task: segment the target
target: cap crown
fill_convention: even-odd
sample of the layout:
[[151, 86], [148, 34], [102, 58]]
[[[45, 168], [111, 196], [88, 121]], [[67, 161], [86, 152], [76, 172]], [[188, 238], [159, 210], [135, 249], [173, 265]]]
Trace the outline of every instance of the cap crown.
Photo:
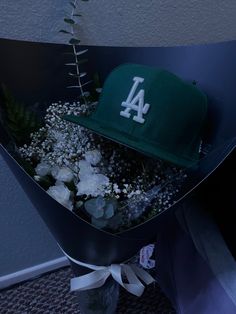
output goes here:
[[194, 164], [198, 160], [201, 130], [205, 119], [207, 108], [207, 100], [205, 95], [197, 89], [194, 85], [186, 83], [176, 76], [168, 71], [135, 64], [126, 64], [120, 66], [113, 70], [105, 82], [99, 102], [95, 112], [89, 117], [70, 117], [68, 120], [78, 123], [93, 130], [98, 133], [153, 157], [158, 157], [182, 166], [188, 166]]

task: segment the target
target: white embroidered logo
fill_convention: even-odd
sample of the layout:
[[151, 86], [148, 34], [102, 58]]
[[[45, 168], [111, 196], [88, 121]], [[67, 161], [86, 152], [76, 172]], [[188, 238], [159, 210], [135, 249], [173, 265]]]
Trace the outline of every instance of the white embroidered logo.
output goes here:
[[[126, 100], [120, 104], [127, 109], [120, 111], [120, 115], [123, 117], [128, 118], [131, 116], [130, 111], [133, 110], [137, 112], [137, 113], [138, 114], [133, 116], [133, 120], [139, 123], [140, 123], [144, 124], [145, 120], [142, 115], [147, 113], [150, 107], [150, 104], [146, 103], [145, 105], [144, 102], [144, 97], [145, 93], [144, 89], [140, 89], [140, 90], [136, 96], [134, 98], [134, 95], [139, 84], [139, 83], [143, 83], [144, 79], [140, 77], [134, 77], [133, 79], [134, 83], [132, 87]], [[137, 105], [135, 104], [138, 103]]]

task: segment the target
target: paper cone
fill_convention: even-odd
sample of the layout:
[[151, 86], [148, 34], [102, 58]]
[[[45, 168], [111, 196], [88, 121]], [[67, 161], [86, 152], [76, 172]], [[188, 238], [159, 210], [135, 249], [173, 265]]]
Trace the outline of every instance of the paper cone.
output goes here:
[[209, 177], [210, 177], [219, 166], [235, 148], [236, 144], [235, 138], [228, 141], [218, 148], [209, 153], [207, 157], [201, 160], [198, 167], [193, 169], [188, 169], [188, 179], [180, 192], [178, 196], [178, 200], [173, 206], [140, 225], [116, 235], [104, 231], [96, 228], [73, 213], [56, 201], [43, 190], [17, 163], [1, 145], [0, 152], [18, 181], [35, 207], [62, 249], [70, 256], [79, 261], [86, 263], [105, 266], [114, 263], [120, 263], [125, 261], [134, 255], [145, 245], [153, 239], [164, 224], [167, 217], [171, 213], [194, 191]]

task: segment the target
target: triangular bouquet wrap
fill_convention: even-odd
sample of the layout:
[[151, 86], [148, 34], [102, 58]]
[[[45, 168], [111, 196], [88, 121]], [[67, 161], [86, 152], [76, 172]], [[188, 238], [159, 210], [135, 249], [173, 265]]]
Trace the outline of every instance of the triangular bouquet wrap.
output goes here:
[[[19, 165], [10, 155], [4, 147], [0, 145], [0, 153], [3, 157], [24, 190], [36, 208], [63, 251], [75, 260], [89, 264], [101, 266], [123, 263], [136, 254], [141, 247], [148, 243], [170, 225], [166, 222], [179, 206], [185, 202], [193, 200], [192, 195], [199, 187], [206, 188], [204, 182], [209, 182], [208, 178], [212, 178], [219, 168], [229, 156], [235, 155], [236, 138], [229, 138], [235, 135], [235, 127], [232, 133], [235, 114], [234, 100], [235, 96], [235, 42], [208, 45], [187, 47], [139, 48], [138, 53], [131, 48], [116, 48], [115, 54], [113, 48], [90, 47], [93, 57], [91, 58], [101, 72], [109, 67], [107, 63], [107, 55], [111, 67], [127, 61], [127, 54], [132, 62], [148, 64], [168, 69], [190, 80], [195, 79], [206, 91], [209, 98], [210, 110], [207, 137], [215, 137], [209, 141], [214, 144], [212, 151], [194, 167], [187, 170], [188, 175], [184, 185], [176, 197], [176, 203], [168, 209], [142, 224], [116, 235], [97, 229], [61, 205], [48, 195]], [[58, 92], [62, 91], [65, 84], [58, 72], [58, 64], [63, 64], [58, 58], [64, 48], [57, 45], [48, 45], [48, 52], [43, 54], [43, 58], [50, 61], [50, 72], [48, 68], [49, 61], [43, 66], [34, 70], [37, 74], [34, 81], [39, 97], [44, 89], [50, 90], [50, 95], [53, 88], [58, 98]], [[8, 76], [9, 70], [9, 51], [18, 47], [21, 52], [17, 54], [25, 57], [27, 50], [26, 43], [15, 46], [14, 42], [4, 43], [3, 48], [2, 69], [2, 75]], [[70, 260], [76, 275], [93, 272], [88, 268], [82, 267]], [[45, 44], [36, 45], [31, 43], [32, 48], [37, 52], [37, 57], [42, 48], [46, 48]], [[17, 59], [17, 66], [22, 65], [21, 75], [25, 74], [27, 67], [21, 59], [20, 64]], [[4, 139], [4, 135], [1, 128], [0, 133], [0, 141], [6, 147], [7, 143]], [[25, 97], [31, 95], [35, 97], [35, 93], [30, 93], [26, 84]], [[16, 78], [15, 86], [18, 86], [18, 76], [10, 75], [11, 79]], [[48, 76], [48, 82], [45, 86], [41, 85]], [[29, 72], [31, 81], [32, 64], [30, 64]], [[19, 94], [21, 94], [22, 85], [19, 85], [20, 90]], [[45, 78], [40, 81], [36, 80], [41, 77]], [[219, 146], [214, 143], [224, 143]], [[55, 77], [60, 83], [56, 84]], [[166, 273], [166, 259], [164, 269]], [[23, 81], [27, 81], [23, 75]], [[168, 261], [171, 256], [167, 255]], [[53, 58], [51, 56], [54, 49]], [[106, 56], [100, 60], [101, 56]], [[25, 60], [33, 59], [29, 57]]]
[[[192, 84], [187, 83], [170, 72], [141, 65], [133, 64], [124, 64], [113, 70], [107, 79], [101, 96], [97, 105], [98, 112], [96, 118], [96, 125], [102, 123], [105, 130], [102, 135], [109, 138], [114, 126], [118, 128], [111, 139], [150, 156], [155, 156], [184, 167], [197, 163], [199, 155], [200, 135], [205, 119], [207, 108], [206, 96]], [[158, 224], [163, 224], [168, 211], [132, 228], [114, 235], [96, 228], [74, 214], [54, 200], [15, 163], [5, 152], [5, 157], [13, 172], [55, 237], [59, 245], [71, 260], [98, 266], [106, 266], [123, 263], [131, 258], [144, 246], [154, 239], [158, 229]], [[193, 180], [173, 201], [181, 200], [197, 183]], [[126, 107], [128, 113], [132, 108], [132, 120], [122, 114], [123, 105], [132, 107]], [[129, 104], [129, 100], [137, 87], [139, 92]], [[149, 102], [149, 108], [147, 112], [142, 103], [144, 100]], [[124, 81], [120, 88], [116, 88], [123, 77]], [[130, 93], [125, 104], [121, 103], [127, 96], [130, 88]], [[182, 136], [186, 129], [190, 130], [187, 136]], [[127, 138], [132, 138], [132, 145], [127, 142]], [[155, 184], [157, 189], [161, 186], [159, 182]], [[92, 181], [85, 181], [88, 187]], [[141, 208], [148, 206], [141, 202]], [[79, 175], [80, 183], [84, 180]], [[63, 115], [64, 120], [70, 116]], [[91, 128], [96, 134], [96, 128]], [[80, 164], [80, 173], [83, 172]], [[135, 120], [135, 114], [139, 115]], [[107, 114], [105, 119], [103, 113]]]
[[[97, 108], [101, 108], [101, 113], [97, 118], [98, 125], [102, 121], [103, 113], [110, 109], [111, 117], [107, 116], [104, 122], [108, 121], [112, 124], [103, 126], [109, 132], [102, 135], [152, 157], [158, 157], [183, 167], [196, 166], [199, 154], [200, 134], [206, 114], [207, 106], [206, 96], [191, 84], [185, 83], [174, 75], [164, 70], [157, 70], [150, 67], [129, 64], [121, 66], [110, 75], [108, 81], [115, 87], [124, 75], [129, 85], [134, 79], [134, 84], [131, 88], [130, 94], [138, 83], [145, 82], [138, 94], [138, 105], [129, 103], [129, 95], [126, 102], [127, 109], [136, 111], [139, 118], [130, 120], [120, 112], [120, 102], [127, 94], [126, 83], [118, 89], [121, 93], [119, 97], [115, 94], [111, 97], [109, 83], [105, 87]], [[178, 204], [198, 183], [194, 178], [175, 196], [174, 205], [159, 215], [125, 231], [114, 234], [96, 228], [57, 202], [28, 175], [2, 147], [1, 150], [2, 154], [12, 171], [52, 233], [61, 249], [70, 261], [77, 277], [71, 280], [71, 291], [82, 291], [102, 287], [106, 288], [108, 283], [108, 291], [116, 289], [117, 284], [110, 280], [106, 281], [110, 276], [130, 293], [140, 296], [144, 290], [144, 284], [151, 284], [154, 280], [148, 273], [134, 265], [127, 265], [128, 261], [144, 246], [154, 240], [160, 226], [165, 224], [165, 219], [175, 208]], [[146, 111], [142, 106], [145, 91], [145, 99], [151, 103], [148, 116], [142, 117]], [[189, 125], [193, 126], [192, 130], [183, 140], [181, 136]], [[114, 124], [121, 127], [112, 137], [109, 136]], [[79, 185], [83, 181], [82, 174], [82, 168], [80, 163]], [[160, 182], [154, 184], [153, 189], [162, 189]], [[157, 118], [161, 117], [160, 128], [156, 128]], [[124, 133], [124, 125], [132, 132]], [[141, 202], [140, 208], [146, 209], [147, 205]], [[108, 293], [101, 289], [102, 298]], [[127, 138], [132, 138], [132, 143], [127, 143]], [[152, 135], [149, 144], [147, 135]], [[136, 143], [146, 143], [143, 147]], [[176, 115], [178, 111], [185, 113]], [[88, 181], [87, 188], [92, 183]], [[152, 149], [159, 146], [159, 150]], [[175, 130], [181, 125], [178, 132]], [[160, 90], [160, 95], [155, 92]], [[96, 128], [90, 128], [96, 132]], [[120, 138], [120, 134], [126, 135]], [[110, 282], [113, 289], [109, 287]], [[173, 138], [174, 133], [177, 137]]]

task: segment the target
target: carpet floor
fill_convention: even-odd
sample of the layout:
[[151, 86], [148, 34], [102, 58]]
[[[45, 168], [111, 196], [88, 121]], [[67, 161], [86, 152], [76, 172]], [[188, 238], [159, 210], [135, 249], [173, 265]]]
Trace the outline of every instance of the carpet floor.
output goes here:
[[[66, 267], [59, 270], [20, 284], [1, 291], [0, 294], [0, 314], [52, 314], [56, 313], [67, 314], [79, 314], [80, 312], [75, 293], [70, 293], [70, 278], [73, 276], [70, 267]], [[157, 285], [153, 285], [148, 287], [142, 297], [138, 298], [129, 294], [121, 287], [117, 314], [174, 314], [175, 312], [168, 300]]]

